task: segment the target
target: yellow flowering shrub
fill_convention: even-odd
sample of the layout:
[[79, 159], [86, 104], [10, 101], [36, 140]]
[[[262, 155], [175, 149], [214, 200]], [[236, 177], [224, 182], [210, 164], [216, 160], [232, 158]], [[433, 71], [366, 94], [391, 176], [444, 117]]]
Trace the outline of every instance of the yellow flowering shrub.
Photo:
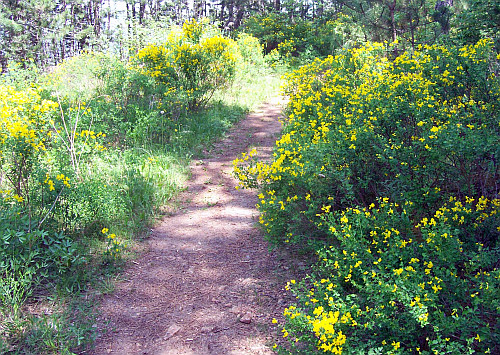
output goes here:
[[46, 145], [51, 135], [48, 126], [48, 120], [50, 116], [58, 107], [57, 103], [49, 100], [42, 99], [39, 88], [30, 88], [20, 91], [8, 86], [0, 86], [0, 161], [7, 176], [10, 188], [14, 190], [17, 196], [25, 198], [27, 193], [27, 187], [25, 183], [31, 172], [38, 155], [46, 149]]
[[[286, 92], [290, 97], [287, 123], [281, 138], [277, 141], [274, 160], [268, 163], [242, 159], [235, 162], [235, 172], [240, 179], [241, 186], [264, 187], [259, 207], [263, 214], [261, 222], [272, 239], [286, 241], [290, 232], [294, 239], [304, 235], [311, 238], [311, 227], [319, 237], [323, 232], [314, 227], [317, 217], [323, 206], [330, 206], [334, 210], [348, 206], [369, 206], [378, 196], [391, 196], [394, 202], [403, 203], [408, 199], [415, 202], [416, 214], [438, 207], [445, 196], [463, 195], [495, 197], [499, 170], [497, 160], [500, 127], [498, 123], [500, 89], [499, 78], [489, 69], [497, 65], [488, 40], [475, 45], [453, 49], [436, 46], [424, 48], [412, 55], [404, 54], [393, 61], [386, 60], [383, 44], [369, 44], [364, 47], [346, 51], [338, 56], [316, 61], [299, 69], [289, 76]], [[292, 220], [287, 216], [291, 213], [298, 216]]]
[[[408, 201], [403, 205], [389, 202], [387, 197], [366, 208], [352, 208], [334, 213], [326, 212], [319, 217], [328, 229], [330, 237], [337, 242], [318, 250], [319, 261], [311, 275], [299, 282], [292, 280], [284, 287], [296, 295], [298, 304], [284, 309], [286, 338], [299, 339], [280, 349], [281, 353], [297, 353], [309, 349], [311, 353], [356, 354], [439, 354], [498, 353], [498, 330], [500, 273], [498, 249], [491, 248], [491, 241], [483, 231], [492, 225], [496, 226], [497, 236], [500, 229], [500, 199], [490, 200], [481, 196], [478, 200], [470, 198], [464, 203], [452, 197], [440, 208], [414, 224], [408, 216], [413, 204]], [[474, 235], [478, 238], [472, 242], [470, 235]]]
[[[29, 321], [20, 315], [24, 312], [23, 304], [41, 282], [48, 284], [59, 281], [62, 275], [74, 272], [74, 280], [78, 279], [78, 270], [87, 261], [81, 254], [77, 243], [57, 229], [65, 222], [60, 208], [65, 197], [62, 193], [72, 188], [74, 174], [61, 173], [64, 157], [59, 157], [61, 161], [54, 160], [61, 128], [53, 123], [60, 111], [60, 105], [49, 99], [45, 99], [43, 90], [33, 85], [27, 85], [22, 91], [9, 86], [0, 85], [0, 313], [2, 318], [0, 329], [0, 343], [9, 345], [16, 343], [25, 333], [24, 327]], [[24, 326], [15, 326], [16, 321]]]
[[67, 208], [62, 206], [67, 199], [60, 198], [74, 186], [75, 180], [80, 180], [80, 165], [86, 156], [92, 153], [104, 150], [101, 140], [106, 136], [102, 133], [80, 128], [78, 122], [91, 115], [91, 110], [82, 101], [77, 108], [65, 101], [58, 103], [52, 100], [43, 98], [46, 94], [41, 88], [33, 86], [20, 91], [8, 86], [0, 86], [0, 163], [2, 167], [0, 210], [9, 210], [15, 207], [20, 209], [29, 219], [27, 229], [40, 228], [49, 216]]
[[241, 187], [260, 187], [258, 207], [261, 212], [260, 222], [270, 241], [277, 243], [296, 243], [317, 248], [320, 260], [308, 279], [290, 287], [299, 299], [294, 312], [285, 311], [287, 334], [299, 342], [291, 341], [289, 351], [307, 350], [334, 353], [437, 353], [498, 352], [498, 296], [499, 199], [498, 192], [500, 147], [500, 81], [498, 77], [498, 57], [488, 39], [463, 47], [423, 46], [413, 53], [404, 53], [393, 60], [387, 59], [385, 44], [370, 43], [309, 64], [290, 74], [285, 92], [290, 98], [283, 135], [276, 143], [273, 161], [259, 162], [247, 154], [233, 163]]
[[165, 92], [186, 96], [188, 108], [192, 109], [203, 107], [208, 101], [216, 90], [228, 87], [234, 77], [238, 54], [236, 42], [228, 38], [216, 35], [209, 37], [203, 37], [201, 32], [204, 27], [198, 25], [194, 19], [185, 23], [181, 36], [173, 36], [165, 43], [161, 45], [151, 44], [140, 50], [132, 60], [148, 75], [152, 77], [161, 85], [165, 86]]

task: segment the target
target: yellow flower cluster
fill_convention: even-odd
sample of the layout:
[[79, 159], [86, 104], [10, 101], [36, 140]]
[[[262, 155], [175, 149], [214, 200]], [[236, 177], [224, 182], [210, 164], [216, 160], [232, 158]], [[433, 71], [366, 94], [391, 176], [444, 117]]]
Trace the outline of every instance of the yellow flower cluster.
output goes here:
[[4, 202], [8, 202], [19, 203], [24, 201], [24, 198], [15, 193], [11, 190], [1, 190], [0, 188], [0, 194], [2, 197]]
[[126, 249], [127, 245], [119, 240], [116, 235], [117, 234], [112, 233], [108, 233], [109, 229], [105, 227], [100, 232], [106, 236], [106, 242], [107, 248], [106, 246], [105, 254], [112, 260], [110, 261], [115, 261], [121, 257], [122, 252]]
[[6, 151], [15, 148], [21, 149], [18, 153], [22, 154], [32, 150], [36, 151], [45, 149], [45, 142], [49, 133], [46, 125], [48, 116], [57, 109], [58, 104], [52, 101], [42, 99], [40, 95], [41, 89], [33, 87], [19, 91], [12, 87], [8, 86], [0, 86], [0, 155]]
[[182, 30], [183, 35], [188, 39], [194, 42], [198, 42], [205, 31], [205, 28], [209, 25], [209, 21], [206, 17], [199, 20], [192, 18], [193, 19], [187, 20], [183, 23]]
[[[57, 181], [61, 181], [61, 182], [65, 187], [70, 188], [71, 186], [70, 182], [70, 178], [61, 173], [61, 174], [56, 175], [55, 180]], [[49, 191], [54, 191], [55, 189], [54, 179], [51, 178], [49, 173], [46, 173], [46, 176], [44, 182], [49, 188]]]

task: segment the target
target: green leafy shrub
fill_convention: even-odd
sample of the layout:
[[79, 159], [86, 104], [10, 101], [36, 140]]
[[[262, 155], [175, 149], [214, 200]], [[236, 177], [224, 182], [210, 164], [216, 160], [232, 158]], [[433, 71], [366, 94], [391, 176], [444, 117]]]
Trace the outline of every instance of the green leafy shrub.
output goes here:
[[20, 62], [9, 62], [7, 68], [6, 72], [0, 75], [0, 85], [9, 86], [13, 87], [19, 90], [31, 86], [31, 83], [35, 82], [37, 78], [41, 75], [41, 70], [36, 65], [33, 59], [30, 59]]
[[161, 107], [161, 102], [163, 93], [161, 88], [157, 86], [154, 78], [138, 71], [128, 63], [115, 56], [97, 54], [99, 57], [99, 65], [94, 74], [102, 83], [98, 88], [94, 96], [94, 100], [90, 103], [95, 111], [101, 113], [105, 112], [108, 114], [101, 114], [96, 117], [96, 128], [109, 134], [119, 138], [123, 145], [128, 144], [130, 139], [127, 135], [130, 132], [138, 125], [140, 120], [151, 111]]
[[45, 75], [41, 75], [38, 79], [38, 84], [50, 93], [54, 97], [60, 100], [65, 100], [72, 104], [76, 102], [88, 101], [92, 99], [104, 84], [96, 74], [100, 71], [104, 63], [113, 57], [98, 52], [84, 51], [78, 55], [66, 59], [57, 65], [51, 68]]
[[281, 61], [285, 64], [296, 65], [309, 61], [317, 57], [323, 57], [333, 54], [340, 49], [352, 47], [360, 43], [362, 39], [360, 27], [354, 23], [351, 18], [343, 14], [338, 14], [336, 18], [325, 21], [321, 19], [309, 20], [298, 18], [291, 20], [287, 14], [270, 13], [253, 16], [245, 20], [243, 27], [246, 32], [259, 39], [263, 46], [265, 54], [269, 56], [267, 60], [277, 63]]
[[[79, 117], [79, 125], [91, 130], [104, 132], [120, 140], [124, 146], [132, 139], [126, 135], [134, 129], [140, 120], [152, 110], [162, 107], [162, 88], [157, 85], [154, 78], [139, 71], [115, 55], [96, 52], [84, 52], [79, 55], [68, 59], [53, 68], [50, 73], [42, 76], [39, 81], [41, 87], [66, 110], [70, 108], [74, 109], [85, 105], [86, 114]], [[77, 109], [74, 113], [79, 113]]]
[[303, 46], [308, 33], [311, 29], [311, 23], [301, 19], [295, 19], [292, 22], [286, 14], [270, 13], [253, 16], [245, 20], [245, 21], [243, 26], [246, 32], [259, 39], [263, 45], [266, 55], [274, 49], [278, 48], [279, 44], [288, 41], [294, 42], [296, 46]]
[[0, 206], [0, 336], [0, 350], [3, 343], [16, 342], [22, 335], [26, 326], [25, 322], [29, 319], [22, 308], [27, 300], [36, 291], [40, 289], [47, 289], [53, 286], [60, 288], [72, 289], [74, 285], [79, 284], [83, 278], [83, 269], [87, 262], [80, 245], [69, 237], [61, 233], [57, 233], [39, 229], [32, 229], [29, 217], [20, 206], [13, 205], [7, 201], [1, 201]]
[[257, 38], [245, 33], [239, 33], [237, 40], [237, 47], [243, 61], [252, 65], [261, 66], [265, 64], [262, 46]]
[[462, 10], [453, 20], [453, 25], [451, 29], [451, 37], [458, 40], [461, 43], [475, 43], [482, 38], [488, 38], [494, 41], [495, 47], [497, 51], [500, 51], [500, 6], [498, 2], [486, 0], [471, 0], [468, 4], [468, 8]]

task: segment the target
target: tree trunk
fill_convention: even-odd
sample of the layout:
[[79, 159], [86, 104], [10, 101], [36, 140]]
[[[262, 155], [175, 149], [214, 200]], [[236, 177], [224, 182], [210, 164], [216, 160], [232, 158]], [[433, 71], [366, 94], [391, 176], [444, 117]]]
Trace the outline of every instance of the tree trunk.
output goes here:
[[224, 0], [222, 0], [220, 4], [220, 5], [219, 21], [224, 24], [224, 13], [226, 5], [226, 1]]
[[8, 61], [5, 55], [5, 54], [0, 52], [0, 65], [2, 70], [1, 71], [2, 74], [7, 72], [7, 67]]
[[390, 13], [390, 27], [392, 36], [392, 40], [393, 42], [397, 40], [397, 33], [395, 21], [395, 14], [396, 4], [396, 0], [394, 0], [393, 3], [388, 6]]
[[142, 24], [143, 24], [144, 19], [145, 15], [145, 11], [146, 5], [145, 0], [141, 0], [139, 6], [139, 23]]

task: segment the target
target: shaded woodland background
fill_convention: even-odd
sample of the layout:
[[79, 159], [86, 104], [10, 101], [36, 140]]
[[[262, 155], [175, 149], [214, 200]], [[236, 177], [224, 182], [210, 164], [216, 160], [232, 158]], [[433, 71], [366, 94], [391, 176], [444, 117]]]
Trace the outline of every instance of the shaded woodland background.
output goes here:
[[[2, 72], [6, 71], [8, 61], [18, 61], [32, 59], [39, 67], [51, 66], [86, 49], [97, 50], [113, 50], [127, 58], [131, 49], [140, 48], [153, 36], [164, 31], [173, 24], [182, 24], [186, 19], [206, 17], [215, 22], [227, 35], [247, 27], [244, 32], [250, 32], [262, 40], [265, 34], [273, 31], [261, 22], [247, 20], [272, 15], [274, 33], [286, 37], [287, 33], [282, 29], [288, 25], [302, 26], [305, 20], [316, 29], [345, 15], [349, 15], [349, 21], [341, 28], [348, 36], [373, 41], [392, 41], [399, 39], [414, 47], [419, 44], [433, 44], [442, 34], [451, 34], [464, 42], [473, 43], [483, 36], [495, 37], [497, 45], [500, 19], [499, 4], [492, 0], [271, 0], [220, 0], [216, 1], [198, 0], [78, 0], [58, 1], [36, 0], [3, 0], [0, 4], [0, 61]], [[287, 38], [275, 38], [264, 47], [268, 53]]]

